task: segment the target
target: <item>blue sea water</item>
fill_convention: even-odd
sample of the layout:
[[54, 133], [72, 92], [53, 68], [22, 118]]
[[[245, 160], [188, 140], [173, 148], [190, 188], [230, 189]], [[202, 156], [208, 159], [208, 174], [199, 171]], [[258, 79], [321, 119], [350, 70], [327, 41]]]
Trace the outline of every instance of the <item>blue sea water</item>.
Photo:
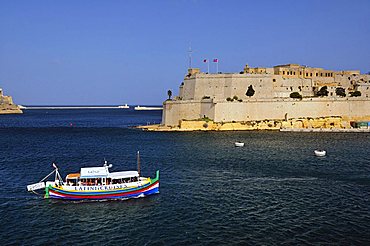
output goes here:
[[[91, 110], [26, 110], [23, 115], [0, 115], [0, 210], [1, 214], [0, 235], [2, 245], [204, 245], [328, 245], [370, 245], [370, 133], [298, 133], [259, 131], [247, 132], [144, 132], [130, 127], [136, 125], [161, 122], [161, 111], [146, 111], [95, 109]], [[138, 199], [111, 201], [70, 202], [66, 201], [47, 200], [27, 192], [26, 185], [36, 182], [53, 170], [51, 163], [55, 160], [63, 176], [70, 172], [78, 172], [80, 167], [102, 165], [104, 158], [113, 164], [112, 171], [136, 169], [136, 150], [141, 152], [142, 175], [153, 177], [157, 168], [161, 173], [160, 194]], [[327, 149], [327, 156], [322, 158], [314, 157], [313, 149]], [[234, 147], [235, 140], [245, 142], [245, 148]]]

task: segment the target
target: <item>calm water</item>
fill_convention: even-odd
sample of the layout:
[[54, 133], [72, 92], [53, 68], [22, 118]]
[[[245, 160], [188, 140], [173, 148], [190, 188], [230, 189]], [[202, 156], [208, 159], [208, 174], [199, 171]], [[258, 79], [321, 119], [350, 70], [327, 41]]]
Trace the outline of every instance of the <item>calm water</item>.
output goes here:
[[[1, 215], [0, 232], [1, 244], [57, 245], [199, 245], [212, 244], [219, 245], [342, 244], [365, 245], [370, 243], [370, 133], [302, 133], [258, 132], [156, 133], [144, 132], [129, 127], [133, 125], [160, 122], [161, 112], [141, 112], [105, 109], [101, 110], [28, 110], [24, 115], [0, 116], [0, 207]], [[140, 199], [121, 201], [87, 202], [70, 202], [49, 200], [27, 193], [26, 185], [38, 181], [52, 170], [51, 162], [56, 161], [63, 176], [84, 166], [101, 165], [105, 157], [113, 166], [112, 171], [136, 169], [136, 150], [141, 151], [143, 175], [153, 175], [158, 168], [161, 172], [160, 194]], [[329, 153], [324, 159], [313, 156], [313, 149], [324, 148]], [[234, 148], [234, 141], [246, 142], [245, 148]]]

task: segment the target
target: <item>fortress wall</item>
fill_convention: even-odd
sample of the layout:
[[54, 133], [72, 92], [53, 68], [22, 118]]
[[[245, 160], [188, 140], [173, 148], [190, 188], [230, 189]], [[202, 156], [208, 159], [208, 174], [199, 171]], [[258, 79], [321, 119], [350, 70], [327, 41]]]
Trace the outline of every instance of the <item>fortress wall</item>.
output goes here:
[[308, 99], [306, 100], [296, 100], [272, 101], [274, 100], [242, 102], [238, 104], [234, 103], [219, 103], [216, 105], [214, 122], [246, 121], [272, 119], [284, 119], [286, 114], [288, 118], [294, 118], [311, 117], [313, 118], [329, 116], [337, 116], [358, 117], [366, 115], [370, 117], [370, 101], [359, 99], [351, 99], [347, 100], [345, 99], [327, 100], [323, 99], [313, 100]]
[[184, 85], [182, 86], [182, 90], [180, 92], [179, 96], [184, 100], [192, 100], [194, 99], [195, 89], [195, 79], [188, 79], [184, 81]]
[[226, 100], [226, 98], [236, 96], [241, 99], [247, 99], [246, 92], [249, 86], [252, 85], [255, 92], [254, 98], [271, 98], [273, 95], [272, 75], [267, 75], [223, 74], [215, 74], [211, 75], [201, 74], [196, 74], [193, 78], [185, 79], [183, 87], [182, 87], [180, 96], [184, 100], [201, 100], [205, 96], [218, 100]]
[[[192, 120], [198, 119], [203, 117], [206, 111], [207, 106], [205, 106], [199, 101], [188, 101], [184, 102], [180, 101], [166, 101], [163, 105], [162, 124], [169, 126], [175, 126], [179, 125], [179, 121], [183, 119]], [[206, 105], [210, 104], [206, 103]]]
[[248, 121], [272, 119], [284, 119], [286, 114], [288, 118], [305, 118], [310, 117], [314, 118], [330, 116], [339, 116], [353, 118], [366, 116], [370, 116], [370, 101], [365, 99], [351, 98], [324, 99], [320, 98], [313, 98], [311, 99], [295, 100], [291, 99], [279, 100], [252, 100], [240, 102], [226, 102], [222, 101], [215, 103], [211, 101], [204, 102], [198, 101], [185, 102], [177, 101], [167, 101], [164, 105], [162, 124], [169, 126], [178, 126], [180, 120], [193, 120], [208, 117], [216, 122]]
[[334, 75], [334, 77], [293, 78], [286, 78], [280, 75], [258, 74], [197, 74], [192, 77], [185, 79], [183, 89], [182, 87], [180, 96], [185, 100], [201, 100], [205, 95], [217, 100], [226, 100], [226, 98], [236, 96], [241, 99], [247, 99], [245, 94], [249, 85], [252, 85], [255, 91], [254, 98], [264, 98], [285, 97], [289, 98], [290, 93], [295, 92], [299, 92], [302, 96], [307, 97], [314, 95], [314, 86], [317, 90], [321, 87], [326, 85], [330, 94], [335, 96], [335, 89], [338, 87], [342, 87], [347, 90], [353, 90], [354, 83], [369, 83], [369, 75]]

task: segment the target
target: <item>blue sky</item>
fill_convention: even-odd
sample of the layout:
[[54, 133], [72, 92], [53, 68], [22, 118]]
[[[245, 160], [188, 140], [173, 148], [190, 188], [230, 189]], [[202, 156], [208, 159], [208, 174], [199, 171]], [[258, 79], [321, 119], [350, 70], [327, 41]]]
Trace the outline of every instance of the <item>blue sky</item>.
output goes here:
[[[365, 0], [341, 1], [285, 1], [267, 1], [173, 0], [163, 1], [75, 0], [53, 1], [29, 0], [0, 0], [0, 87], [19, 104], [58, 105], [64, 104], [103, 105], [128, 103], [133, 104], [160, 104], [167, 98], [167, 90], [171, 88], [176, 95], [188, 67], [188, 51], [190, 41], [193, 49], [193, 66], [206, 70], [203, 58], [219, 58], [219, 72], [240, 72], [245, 65], [271, 67], [278, 64], [293, 63], [336, 70], [349, 69], [360, 69], [362, 73], [370, 72], [370, 1]], [[211, 65], [211, 72], [215, 72], [215, 66]]]

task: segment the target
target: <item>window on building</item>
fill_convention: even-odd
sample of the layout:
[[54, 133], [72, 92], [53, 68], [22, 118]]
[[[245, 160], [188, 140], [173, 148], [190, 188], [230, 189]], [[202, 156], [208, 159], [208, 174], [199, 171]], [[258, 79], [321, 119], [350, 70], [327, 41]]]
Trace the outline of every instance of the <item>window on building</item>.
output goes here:
[[310, 73], [310, 77], [312, 77], [312, 73]]
[[273, 79], [273, 82], [276, 82], [276, 79]]
[[300, 72], [300, 75], [302, 75], [302, 72]]
[[316, 76], [318, 76], [318, 73], [316, 73]]
[[282, 71], [283, 75], [285, 75], [285, 71]]
[[308, 77], [308, 73], [306, 73], [306, 77]]

